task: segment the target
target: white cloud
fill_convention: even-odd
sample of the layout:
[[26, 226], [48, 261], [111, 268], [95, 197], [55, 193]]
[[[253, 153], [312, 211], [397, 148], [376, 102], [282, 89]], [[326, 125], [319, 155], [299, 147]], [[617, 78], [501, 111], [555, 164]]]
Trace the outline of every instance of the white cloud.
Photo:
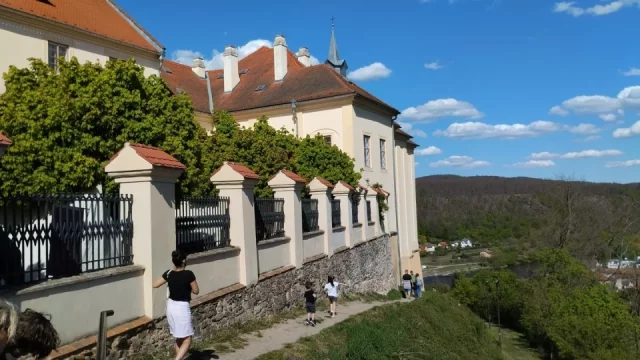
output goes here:
[[359, 81], [374, 80], [389, 77], [392, 71], [383, 64], [379, 62], [376, 62], [369, 65], [360, 68], [353, 71], [349, 73], [347, 77], [352, 80]]
[[598, 158], [601, 157], [614, 156], [618, 156], [623, 154], [621, 151], [613, 149], [607, 150], [586, 150], [578, 152], [570, 152], [563, 154], [552, 153], [548, 152], [532, 153], [530, 156], [531, 159], [536, 160], [547, 160], [555, 158], [568, 159]]
[[412, 124], [404, 122], [398, 122], [404, 131], [415, 137], [426, 138], [427, 136], [426, 132], [420, 129], [417, 129], [412, 126]]
[[454, 155], [442, 160], [435, 162], [431, 163], [429, 166], [433, 168], [442, 167], [452, 167], [464, 169], [470, 169], [489, 166], [490, 164], [489, 162], [485, 161], [476, 160], [471, 157], [465, 156]]
[[442, 117], [455, 117], [477, 119], [481, 118], [485, 115], [476, 109], [475, 106], [467, 102], [461, 101], [451, 98], [427, 101], [427, 103], [414, 107], [410, 107], [402, 111], [401, 116], [402, 118], [414, 120], [418, 122], [430, 122]]
[[415, 150], [415, 154], [419, 156], [423, 156], [438, 155], [442, 153], [442, 150], [434, 146], [429, 146], [429, 147], [421, 149]]
[[569, 112], [561, 107], [562, 106], [555, 106], [550, 109], [549, 114], [554, 115], [565, 116], [569, 114]]
[[414, 162], [414, 166], [416, 167], [419, 166], [420, 163], [418, 162]]
[[442, 65], [437, 61], [433, 62], [427, 63], [424, 64], [425, 69], [432, 70], [438, 70], [444, 67], [443, 65]]
[[624, 109], [635, 109], [640, 108], [640, 86], [631, 86], [621, 90], [615, 98], [603, 95], [580, 95], [564, 101], [561, 105], [552, 107], [549, 112], [551, 114], [564, 116], [571, 112], [580, 115], [598, 115], [603, 121], [612, 122], [617, 120], [624, 115]]
[[590, 142], [595, 141], [601, 139], [601, 136], [597, 135], [590, 135], [592, 136], [588, 136], [583, 139], [578, 140], [580, 141], [585, 142]]
[[553, 12], [560, 13], [566, 13], [575, 17], [578, 17], [586, 14], [596, 16], [601, 16], [614, 13], [625, 7], [640, 3], [638, 0], [615, 0], [603, 5], [599, 4], [591, 7], [585, 8], [577, 6], [577, 2], [572, 1], [568, 2], [559, 2], [555, 4]]
[[606, 114], [600, 114], [599, 117], [602, 120], [606, 122], [613, 122], [617, 120], [617, 115], [612, 113], [608, 113]]
[[626, 76], [640, 76], [640, 68], [636, 68], [634, 67], [632, 68], [631, 68], [627, 71], [623, 73], [625, 77]]
[[577, 126], [570, 127], [566, 127], [568, 131], [575, 134], [588, 135], [596, 134], [600, 132], [600, 129], [595, 126], [596, 125], [590, 124], [582, 123]]
[[536, 121], [529, 124], [514, 124], [510, 125], [506, 124], [491, 125], [479, 122], [453, 123], [445, 130], [437, 130], [434, 134], [440, 136], [444, 136], [452, 138], [469, 139], [484, 139], [488, 138], [509, 139], [513, 139], [530, 137], [534, 137], [560, 130], [561, 127], [555, 123], [547, 121]]
[[610, 168], [619, 167], [623, 167], [640, 166], [640, 160], [635, 159], [637, 160], [617, 161], [613, 162], [609, 162], [605, 164], [605, 167]]
[[635, 122], [631, 127], [627, 128], [619, 128], [614, 130], [613, 135], [614, 138], [625, 138], [629, 137], [640, 136], [640, 121]]
[[512, 165], [513, 167], [522, 168], [543, 168], [555, 166], [554, 162], [550, 160], [528, 160], [530, 161], [516, 163]]

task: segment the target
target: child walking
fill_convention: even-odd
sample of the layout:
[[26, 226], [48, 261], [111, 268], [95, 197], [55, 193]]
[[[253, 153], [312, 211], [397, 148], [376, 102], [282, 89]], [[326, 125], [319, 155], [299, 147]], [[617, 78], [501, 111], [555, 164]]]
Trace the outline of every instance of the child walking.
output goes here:
[[316, 296], [312, 288], [312, 285], [310, 281], [306, 281], [305, 286], [306, 290], [304, 294], [306, 305], [307, 316], [306, 325], [314, 326], [316, 325], [315, 318], [315, 313], [316, 311], [315, 307], [316, 301]]
[[336, 313], [337, 302], [338, 292], [338, 286], [341, 284], [334, 280], [333, 276], [328, 276], [328, 280], [327, 284], [325, 284], [324, 288], [327, 293], [328, 297], [330, 301], [330, 308], [331, 318], [335, 317]]

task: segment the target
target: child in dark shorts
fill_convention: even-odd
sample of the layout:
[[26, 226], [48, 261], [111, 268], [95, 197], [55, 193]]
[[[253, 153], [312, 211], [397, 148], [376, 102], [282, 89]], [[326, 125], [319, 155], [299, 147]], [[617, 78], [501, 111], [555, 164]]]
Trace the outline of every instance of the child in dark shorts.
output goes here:
[[316, 310], [315, 311], [316, 296], [312, 288], [312, 285], [310, 281], [306, 281], [305, 286], [306, 290], [304, 294], [306, 306], [307, 316], [306, 325], [316, 326], [315, 318], [315, 314]]

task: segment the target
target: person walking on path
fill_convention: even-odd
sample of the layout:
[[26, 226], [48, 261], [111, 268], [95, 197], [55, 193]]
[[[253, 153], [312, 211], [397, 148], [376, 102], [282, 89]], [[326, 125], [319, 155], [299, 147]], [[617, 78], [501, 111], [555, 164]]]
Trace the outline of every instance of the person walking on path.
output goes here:
[[191, 316], [191, 312], [189, 304], [191, 300], [191, 294], [199, 295], [199, 287], [194, 274], [189, 270], [185, 270], [186, 266], [186, 255], [180, 250], [176, 250], [172, 252], [172, 261], [175, 267], [173, 270], [168, 270], [162, 274], [162, 277], [154, 282], [153, 287], [157, 288], [166, 283], [168, 284], [168, 294], [166, 315], [170, 330], [171, 335], [176, 339], [175, 348], [176, 353], [175, 360], [181, 360], [187, 355], [194, 333]]
[[411, 291], [413, 296], [415, 297], [415, 293], [416, 277], [413, 271], [413, 270], [410, 271], [411, 279]]
[[316, 296], [312, 288], [312, 285], [310, 281], [307, 281], [305, 284], [306, 291], [305, 291], [304, 295], [306, 306], [307, 316], [306, 325], [316, 326], [315, 317], [316, 308], [315, 310], [316, 300]]
[[405, 299], [409, 299], [411, 294], [412, 280], [411, 276], [409, 273], [408, 269], [406, 269], [404, 274], [402, 278], [403, 282], [403, 286], [405, 294]]
[[328, 297], [330, 301], [330, 308], [331, 318], [335, 317], [336, 313], [337, 302], [338, 292], [338, 286], [341, 284], [334, 280], [333, 276], [329, 276], [327, 284], [325, 284], [324, 288], [327, 293]]
[[420, 298], [421, 296], [422, 291], [423, 287], [423, 280], [418, 272], [415, 275], [415, 294], [416, 298]]

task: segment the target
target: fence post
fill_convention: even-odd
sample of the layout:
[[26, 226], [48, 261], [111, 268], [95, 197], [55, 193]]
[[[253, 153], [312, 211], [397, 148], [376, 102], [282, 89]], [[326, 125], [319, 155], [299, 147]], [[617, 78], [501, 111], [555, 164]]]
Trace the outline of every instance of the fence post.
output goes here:
[[368, 187], [366, 193], [366, 200], [370, 201], [371, 205], [371, 217], [373, 222], [375, 222], [375, 236], [381, 235], [382, 231], [382, 225], [380, 221], [379, 209], [377, 196], [378, 194], [378, 190], [372, 187]]
[[340, 201], [341, 215], [341, 222], [342, 226], [346, 227], [345, 232], [345, 246], [350, 247], [356, 242], [352, 238], [353, 229], [352, 218], [352, 208], [351, 200], [349, 195], [354, 190], [352, 186], [342, 181], [337, 183], [332, 191], [333, 196]]
[[249, 286], [258, 282], [258, 259], [256, 235], [254, 205], [255, 201], [253, 191], [260, 177], [241, 163], [224, 162], [224, 164], [214, 172], [210, 179], [219, 191], [219, 196], [229, 197], [230, 201], [229, 207], [230, 217], [230, 245], [241, 249], [239, 257], [239, 277], [242, 284]]
[[319, 212], [318, 220], [319, 228], [324, 231], [324, 253], [330, 256], [333, 254], [332, 242], [331, 241], [333, 235], [330, 191], [335, 187], [330, 182], [320, 177], [315, 177], [309, 184], [310, 193], [313, 198], [318, 200], [318, 214]]
[[134, 263], [145, 267], [143, 278], [144, 307], [145, 315], [152, 318], [164, 316], [165, 308], [166, 289], [152, 289], [152, 282], [165, 271], [173, 267], [171, 263], [171, 253], [175, 248], [176, 243], [175, 218], [175, 183], [184, 170], [185, 166], [171, 156], [159, 149], [143, 145], [127, 143], [105, 167], [105, 171], [120, 185], [120, 194], [129, 194], [133, 196], [132, 218], [134, 225], [134, 232], [132, 241], [133, 257]]
[[281, 170], [269, 180], [268, 184], [274, 192], [274, 197], [284, 199], [284, 210], [285, 218], [284, 223], [285, 235], [291, 239], [290, 244], [290, 248], [291, 264], [297, 267], [302, 267], [304, 259], [303, 246], [302, 209], [301, 198], [301, 193], [306, 181], [302, 177], [297, 174], [287, 170]]

